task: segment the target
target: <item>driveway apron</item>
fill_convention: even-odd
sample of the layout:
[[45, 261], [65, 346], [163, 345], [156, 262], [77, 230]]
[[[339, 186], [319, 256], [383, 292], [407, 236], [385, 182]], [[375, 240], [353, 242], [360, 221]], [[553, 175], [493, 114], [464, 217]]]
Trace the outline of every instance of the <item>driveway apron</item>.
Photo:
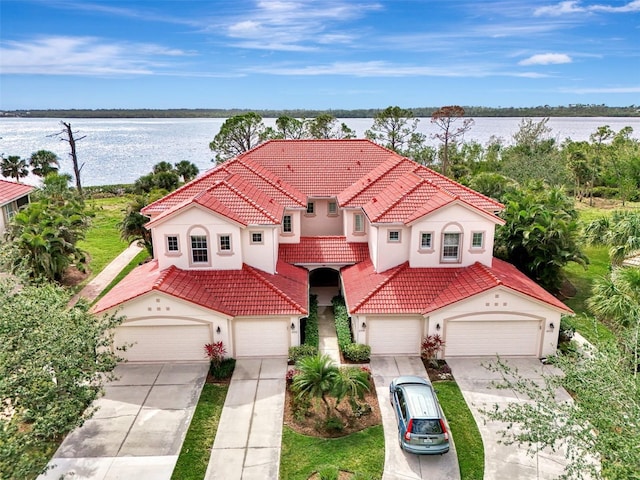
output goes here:
[[51, 467], [39, 480], [64, 478], [102, 480], [120, 479], [157, 480], [170, 479], [208, 371], [208, 363], [196, 363], [146, 364], [138, 363], [117, 365], [115, 372], [118, 379], [105, 386], [105, 395], [94, 402], [97, 412], [79, 428], [70, 433], [61, 444], [50, 463]]
[[238, 359], [225, 401], [205, 478], [207, 480], [254, 480], [277, 479], [279, 475], [279, 468], [285, 396], [287, 363], [287, 358], [275, 358], [271, 359]]
[[389, 390], [389, 385], [394, 378], [401, 375], [416, 375], [421, 377], [428, 378], [420, 357], [372, 357], [370, 365], [375, 384], [382, 417], [385, 439], [385, 460], [383, 480], [408, 480], [412, 479], [455, 480], [460, 478], [456, 449], [451, 436], [451, 448], [448, 454], [441, 455], [417, 455], [405, 452], [399, 447], [397, 423], [394, 411], [390, 403]]
[[[492, 410], [494, 405], [505, 406], [513, 402], [527, 402], [528, 398], [510, 389], [495, 389], [493, 382], [500, 380], [500, 375], [490, 371], [483, 366], [491, 362], [491, 358], [453, 358], [447, 360], [457, 383], [476, 421], [483, 440], [485, 453], [485, 480], [554, 479], [562, 474], [566, 461], [563, 451], [553, 452], [547, 449], [537, 452], [532, 456], [527, 454], [526, 448], [515, 445], [506, 445], [499, 443], [502, 438], [499, 431], [505, 429], [505, 423], [487, 420], [479, 410]], [[542, 365], [538, 359], [522, 358], [501, 358], [513, 368], [517, 368], [519, 374], [537, 382], [542, 382], [542, 373], [560, 374], [559, 370], [553, 367]], [[558, 401], [572, 401], [566, 391], [560, 389], [556, 394]]]

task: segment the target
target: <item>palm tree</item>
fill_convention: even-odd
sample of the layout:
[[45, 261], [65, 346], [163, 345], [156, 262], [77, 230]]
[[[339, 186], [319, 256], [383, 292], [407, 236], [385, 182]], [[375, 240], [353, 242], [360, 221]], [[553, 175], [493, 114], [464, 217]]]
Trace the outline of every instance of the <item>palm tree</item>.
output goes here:
[[340, 371], [328, 355], [315, 355], [301, 358], [296, 366], [299, 372], [293, 379], [292, 388], [297, 394], [297, 398], [304, 398], [321, 399], [325, 405], [327, 416], [331, 408], [328, 398], [335, 390], [336, 383], [340, 377]]
[[186, 160], [183, 160], [175, 164], [175, 168], [178, 175], [182, 177], [185, 183], [189, 182], [199, 174], [199, 170], [197, 166], [193, 163]]
[[364, 397], [364, 393], [370, 390], [369, 373], [358, 367], [344, 367], [339, 369], [339, 376], [334, 387], [334, 393], [336, 397], [336, 407], [345, 397], [355, 402], [356, 398], [361, 400]]
[[592, 291], [592, 296], [587, 300], [589, 308], [594, 314], [610, 320], [623, 327], [640, 325], [640, 268], [615, 268], [609, 277], [595, 281]]
[[26, 162], [18, 156], [10, 156], [7, 158], [2, 158], [0, 165], [1, 172], [4, 177], [15, 178], [18, 183], [21, 178], [25, 177], [29, 174]]
[[127, 206], [125, 216], [122, 221], [118, 225], [121, 237], [124, 241], [131, 242], [137, 239], [139, 244], [145, 247], [151, 256], [153, 256], [153, 248], [151, 231], [145, 228], [145, 224], [150, 220], [139, 212], [141, 209], [150, 203], [146, 196], [136, 196], [134, 200]]
[[585, 237], [590, 244], [597, 245], [606, 245], [610, 247], [609, 253], [612, 264], [616, 266], [621, 264], [627, 258], [633, 256], [640, 251], [640, 213], [632, 211], [614, 211], [610, 217], [602, 217], [589, 223], [585, 229]]
[[155, 174], [162, 172], [170, 172], [174, 170], [174, 167], [170, 163], [165, 161], [161, 161], [153, 166], [152, 171]]
[[44, 150], [39, 150], [31, 155], [30, 162], [33, 174], [42, 177], [44, 177], [51, 173], [58, 173], [59, 160], [56, 154], [50, 151]]

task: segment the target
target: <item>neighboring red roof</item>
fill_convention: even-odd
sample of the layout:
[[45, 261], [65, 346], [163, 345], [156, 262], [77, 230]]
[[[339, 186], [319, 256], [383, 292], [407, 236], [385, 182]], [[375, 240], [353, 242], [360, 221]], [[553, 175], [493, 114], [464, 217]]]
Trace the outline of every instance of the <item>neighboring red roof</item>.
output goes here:
[[351, 313], [425, 314], [496, 287], [503, 286], [568, 312], [572, 311], [565, 305], [511, 265], [495, 258], [491, 268], [477, 262], [469, 267], [451, 268], [410, 268], [408, 262], [381, 273], [376, 273], [370, 260], [342, 269], [342, 277], [347, 303]]
[[162, 271], [158, 269], [157, 261], [152, 261], [135, 269], [93, 306], [93, 313], [100, 313], [152, 291], [158, 291], [190, 302], [215, 311], [232, 316], [257, 315], [303, 315], [308, 313], [308, 277], [307, 270], [280, 262], [276, 265], [278, 273], [274, 275], [266, 273], [245, 264], [241, 270], [182, 270], [172, 266]]
[[345, 237], [341, 236], [325, 236], [323, 237], [300, 237], [300, 243], [279, 245], [279, 259], [291, 264], [349, 264], [361, 262], [369, 258], [369, 251], [368, 244], [364, 242], [356, 243], [354, 242], [348, 243]]
[[0, 180], [0, 206], [7, 204], [11, 202], [27, 195], [33, 191], [35, 187], [28, 185], [13, 182], [4, 180]]

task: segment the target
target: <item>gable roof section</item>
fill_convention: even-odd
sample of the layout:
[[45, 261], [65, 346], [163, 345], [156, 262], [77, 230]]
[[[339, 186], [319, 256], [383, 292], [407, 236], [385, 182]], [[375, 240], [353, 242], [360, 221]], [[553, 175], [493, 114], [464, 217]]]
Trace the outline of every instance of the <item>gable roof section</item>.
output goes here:
[[18, 183], [4, 180], [0, 180], [0, 207], [27, 195], [33, 191], [35, 187], [28, 185]]
[[408, 262], [381, 273], [376, 272], [369, 260], [342, 270], [343, 283], [350, 313], [373, 314], [407, 314], [412, 313], [426, 314], [499, 286], [505, 287], [569, 313], [573, 312], [561, 302], [508, 263], [494, 259], [491, 269], [477, 262], [469, 267], [453, 268], [410, 268]]
[[326, 236], [324, 237], [301, 237], [299, 243], [291, 244], [280, 244], [278, 258], [290, 264], [349, 264], [361, 262], [369, 258], [369, 249], [367, 243], [346, 242], [346, 237], [340, 236]]
[[172, 266], [162, 271], [158, 269], [157, 261], [152, 261], [135, 269], [99, 301], [92, 309], [94, 313], [100, 313], [153, 291], [157, 291], [218, 312], [232, 316], [263, 315], [303, 315], [308, 313], [308, 283], [306, 270], [278, 261], [276, 276], [269, 274], [244, 264], [242, 270], [182, 270]]
[[368, 140], [358, 139], [349, 140], [272, 140], [262, 144], [238, 157], [242, 160], [248, 159], [262, 166], [273, 173], [279, 178], [296, 188], [307, 197], [331, 197], [337, 195], [379, 165], [396, 154]]

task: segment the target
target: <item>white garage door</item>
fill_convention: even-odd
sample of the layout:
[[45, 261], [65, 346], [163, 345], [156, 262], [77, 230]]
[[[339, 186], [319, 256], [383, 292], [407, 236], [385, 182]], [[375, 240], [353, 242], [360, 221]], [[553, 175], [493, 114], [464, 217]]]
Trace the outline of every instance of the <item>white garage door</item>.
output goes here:
[[445, 341], [446, 345], [444, 351], [446, 357], [461, 356], [492, 356], [496, 354], [506, 356], [538, 356], [541, 331], [541, 322], [536, 320], [478, 321], [461, 321], [450, 321], [446, 322]]
[[281, 320], [234, 320], [235, 342], [235, 347], [236, 357], [256, 357], [279, 356], [287, 356], [289, 344], [289, 322]]
[[418, 355], [420, 351], [422, 319], [405, 319], [390, 318], [386, 319], [370, 319], [368, 322], [368, 341], [371, 348], [371, 353], [375, 355]]
[[193, 361], [206, 360], [204, 353], [204, 345], [211, 342], [210, 328], [205, 325], [171, 326], [129, 326], [123, 325], [116, 329], [114, 342], [117, 347], [126, 344], [134, 344], [124, 352], [118, 352], [118, 356], [122, 356], [131, 361]]

